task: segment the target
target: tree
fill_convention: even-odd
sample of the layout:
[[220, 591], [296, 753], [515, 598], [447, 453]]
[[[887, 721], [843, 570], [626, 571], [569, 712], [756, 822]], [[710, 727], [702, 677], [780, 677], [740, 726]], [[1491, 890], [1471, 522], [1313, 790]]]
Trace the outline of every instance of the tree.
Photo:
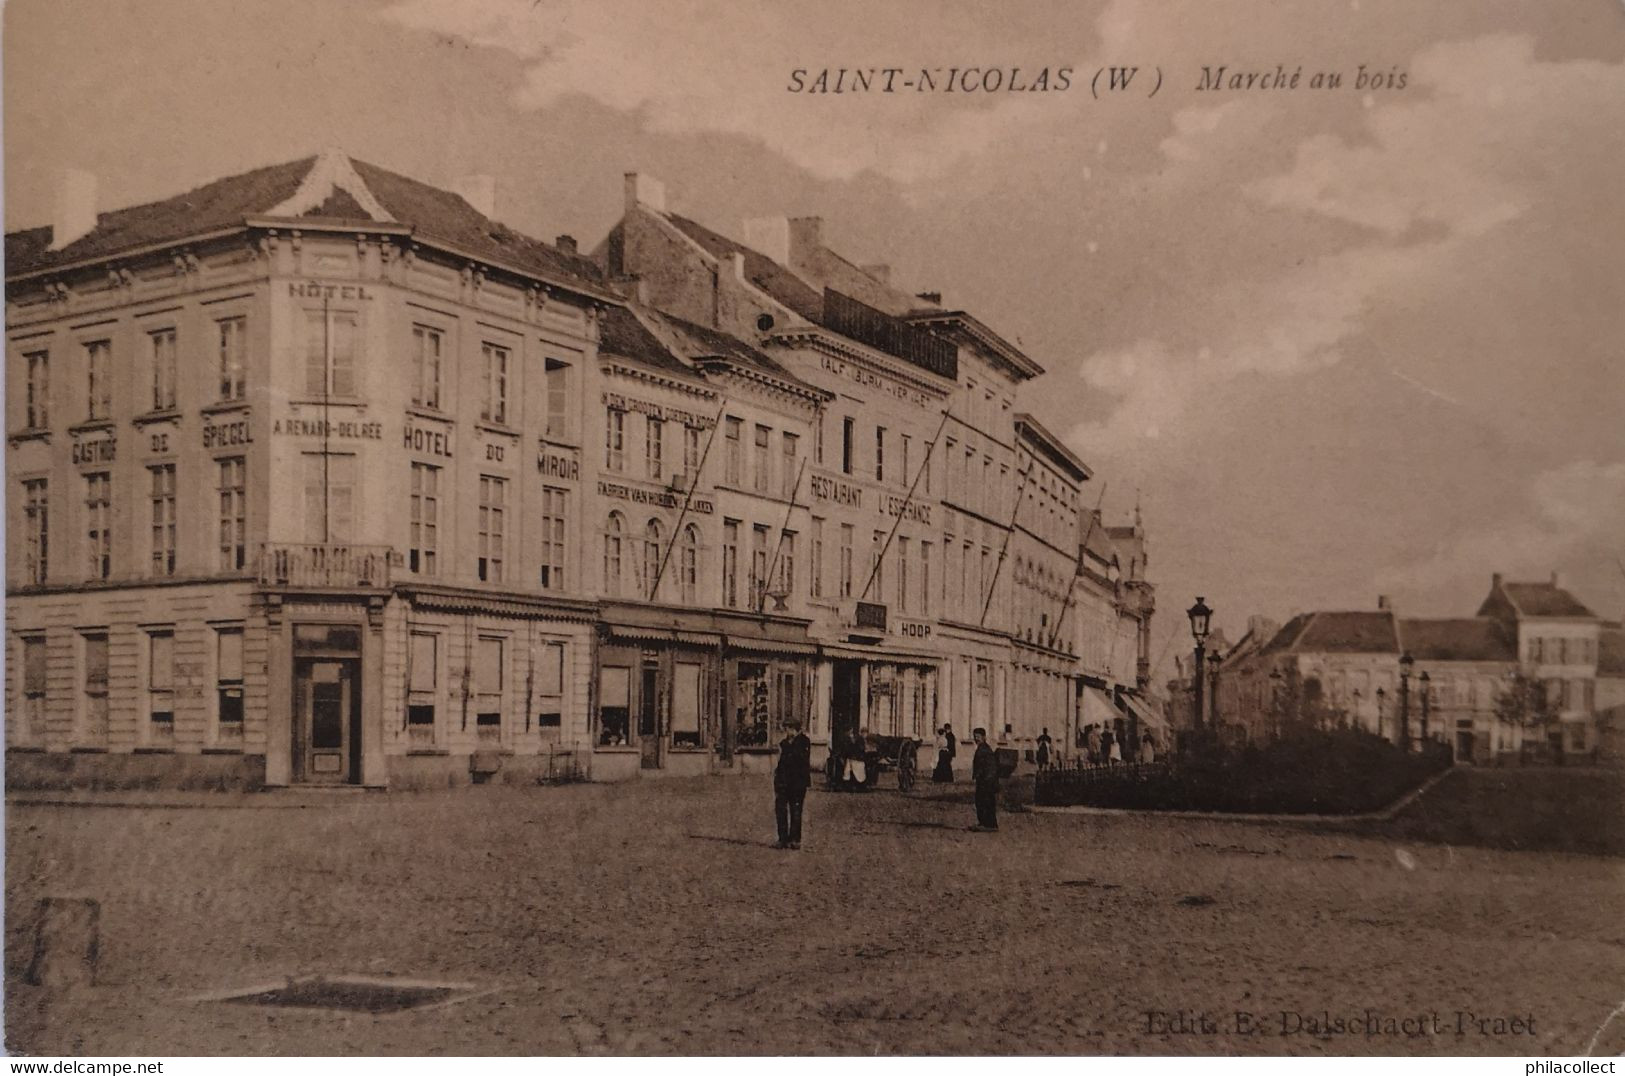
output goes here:
[[1495, 697], [1494, 709], [1498, 722], [1525, 730], [1534, 730], [1542, 733], [1540, 742], [1546, 741], [1545, 732], [1558, 720], [1558, 704], [1546, 683], [1527, 670], [1517, 669], [1505, 677]]

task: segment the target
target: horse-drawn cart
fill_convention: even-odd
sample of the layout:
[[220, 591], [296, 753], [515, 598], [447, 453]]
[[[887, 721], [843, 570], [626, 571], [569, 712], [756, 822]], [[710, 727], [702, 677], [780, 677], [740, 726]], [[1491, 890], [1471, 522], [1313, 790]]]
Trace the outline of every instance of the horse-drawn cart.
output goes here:
[[912, 789], [917, 775], [919, 740], [904, 736], [868, 736], [864, 745], [865, 780], [861, 785], [845, 778], [846, 764], [849, 758], [855, 758], [851, 740], [832, 747], [825, 769], [827, 788], [837, 791], [858, 791], [876, 788], [882, 770], [896, 771], [899, 791], [907, 792]]

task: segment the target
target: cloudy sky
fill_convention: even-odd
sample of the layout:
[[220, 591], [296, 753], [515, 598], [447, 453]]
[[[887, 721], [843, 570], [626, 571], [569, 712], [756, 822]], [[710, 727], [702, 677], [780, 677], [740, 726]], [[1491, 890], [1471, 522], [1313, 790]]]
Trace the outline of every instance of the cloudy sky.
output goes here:
[[[1162, 608], [1156, 648], [1185, 646], [1182, 609], [1200, 592], [1234, 639], [1249, 614], [1373, 606], [1379, 593], [1414, 614], [1473, 613], [1493, 571], [1536, 579], [1555, 571], [1601, 614], [1625, 614], [1625, 6], [1616, 0], [1274, 3], [1267, 0], [745, 3], [740, 0], [246, 0], [12, 0], [4, 6], [5, 227], [47, 222], [55, 178], [66, 165], [97, 171], [107, 207], [167, 196], [218, 176], [332, 147], [435, 183], [482, 171], [498, 177], [498, 216], [531, 233], [597, 242], [620, 212], [620, 174], [640, 170], [666, 181], [671, 207], [731, 233], [745, 216], [822, 214], [832, 245], [860, 263], [887, 262], [906, 286], [940, 291], [1023, 344], [1050, 371], [1025, 402], [1096, 469], [1108, 517], [1143, 503]], [[788, 93], [794, 68], [924, 68], [1072, 69], [1070, 90], [1044, 93]], [[1198, 89], [1203, 66], [1236, 71], [1302, 70], [1299, 89]], [[1091, 95], [1091, 75], [1104, 64], [1141, 68], [1127, 93]], [[1360, 66], [1383, 75], [1379, 89], [1354, 88]], [[1342, 73], [1339, 89], [1310, 88], [1318, 72]]]

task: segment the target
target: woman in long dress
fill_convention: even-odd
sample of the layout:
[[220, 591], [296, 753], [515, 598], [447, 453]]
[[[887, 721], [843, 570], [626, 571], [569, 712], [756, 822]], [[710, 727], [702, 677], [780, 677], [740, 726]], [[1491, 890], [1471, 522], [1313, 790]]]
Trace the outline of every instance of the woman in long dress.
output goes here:
[[953, 779], [952, 763], [953, 751], [953, 744], [949, 737], [949, 727], [945, 725], [938, 730], [935, 742], [937, 753], [937, 761], [933, 774], [933, 782], [940, 783], [951, 783]]

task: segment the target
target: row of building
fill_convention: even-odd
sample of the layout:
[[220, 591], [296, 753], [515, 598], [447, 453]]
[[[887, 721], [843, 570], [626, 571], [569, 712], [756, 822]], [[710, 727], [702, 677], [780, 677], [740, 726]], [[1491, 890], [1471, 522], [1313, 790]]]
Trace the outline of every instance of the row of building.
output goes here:
[[816, 218], [746, 221], [741, 242], [668, 210], [658, 182], [627, 175], [624, 216], [592, 251], [531, 239], [493, 220], [493, 184], [476, 176], [446, 191], [333, 152], [220, 180], [174, 199], [97, 214], [89, 177], [69, 177], [52, 226], [7, 234], [7, 748], [15, 780], [189, 779], [411, 786], [461, 780], [471, 771], [584, 773], [598, 779], [760, 768], [788, 718], [802, 719], [822, 750], [857, 732], [928, 739], [942, 723], [1029, 751], [1043, 730], [1068, 749], [1088, 724], [1159, 727], [1161, 708], [1147, 701], [1152, 594], [1142, 525], [1106, 526], [1089, 504], [1090, 468], [1020, 406], [1043, 368], [972, 314], [894, 287], [884, 267], [853, 265], [824, 245]]
[[[1456, 618], [1401, 617], [1385, 597], [1371, 611], [1315, 611], [1295, 616], [1283, 626], [1256, 615], [1234, 646], [1217, 637], [1209, 645], [1218, 658], [1205, 673], [1208, 701], [1203, 718], [1234, 740], [1260, 741], [1281, 734], [1293, 721], [1348, 724], [1395, 741], [1430, 739], [1447, 744], [1457, 762], [1490, 763], [1521, 759], [1625, 760], [1625, 628], [1599, 616], [1562, 586], [1556, 575], [1544, 582], [1512, 582], [1496, 574], [1475, 616]], [[1178, 677], [1169, 684], [1168, 716], [1184, 728], [1195, 723], [1191, 657], [1181, 660]]]

